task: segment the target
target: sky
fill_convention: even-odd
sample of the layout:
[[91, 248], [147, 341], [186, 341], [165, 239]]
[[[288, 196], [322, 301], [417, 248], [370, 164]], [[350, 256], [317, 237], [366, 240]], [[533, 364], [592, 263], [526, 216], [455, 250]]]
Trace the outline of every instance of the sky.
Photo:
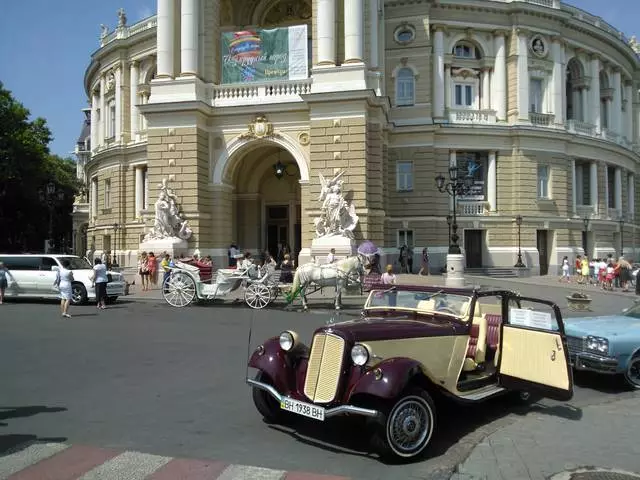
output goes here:
[[[83, 116], [81, 109], [88, 106], [83, 84], [85, 70], [89, 63], [91, 54], [99, 47], [100, 24], [106, 24], [112, 31], [117, 24], [117, 12], [119, 8], [124, 8], [129, 25], [156, 13], [156, 0], [1, 0], [2, 14], [0, 18], [0, 80], [31, 113], [33, 117], [42, 117], [46, 119], [54, 137], [50, 147], [52, 153], [68, 157], [73, 150], [82, 126]], [[637, 33], [640, 37], [640, 0], [572, 0], [571, 4], [601, 17], [628, 36]]]

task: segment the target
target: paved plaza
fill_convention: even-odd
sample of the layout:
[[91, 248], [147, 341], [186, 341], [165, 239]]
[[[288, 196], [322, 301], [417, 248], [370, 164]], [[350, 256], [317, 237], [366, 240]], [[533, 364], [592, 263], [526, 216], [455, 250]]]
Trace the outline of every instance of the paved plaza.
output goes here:
[[[83, 464], [86, 469], [106, 472], [134, 459], [140, 471], [129, 478], [143, 478], [164, 468], [191, 468], [194, 478], [316, 479], [302, 472], [352, 479], [541, 479], [572, 468], [591, 466], [640, 471], [640, 457], [635, 436], [640, 425], [636, 409], [639, 393], [628, 390], [621, 379], [582, 374], [575, 376], [575, 398], [565, 404], [546, 400], [529, 408], [515, 405], [510, 398], [502, 398], [478, 405], [462, 407], [445, 404], [440, 412], [438, 433], [426, 456], [419, 462], [407, 464], [383, 464], [369, 449], [358, 422], [345, 419], [328, 421], [323, 426], [302, 420], [284, 428], [264, 424], [252, 404], [250, 392], [245, 383], [249, 328], [253, 345], [290, 327], [308, 339], [314, 329], [336, 314], [331, 308], [330, 288], [313, 296], [311, 312], [285, 311], [281, 302], [269, 310], [255, 311], [229, 300], [179, 309], [170, 308], [156, 291], [140, 293], [134, 293], [105, 312], [89, 306], [72, 308], [73, 319], [59, 320], [56, 303], [11, 302], [2, 306], [3, 334], [0, 338], [1, 373], [3, 380], [0, 399], [0, 478], [35, 479], [39, 459], [69, 470], [80, 448], [86, 450], [95, 463]], [[557, 301], [566, 316], [576, 315], [566, 307], [566, 296], [577, 288], [591, 288], [594, 315], [620, 310], [636, 300], [632, 294], [606, 293], [592, 287], [558, 284], [556, 279], [515, 280], [468, 278], [468, 283], [508, 288]], [[358, 316], [363, 297], [347, 296], [341, 320]], [[442, 277], [411, 277], [401, 281], [442, 283]], [[36, 463], [28, 472], [9, 478], [17, 469]]]

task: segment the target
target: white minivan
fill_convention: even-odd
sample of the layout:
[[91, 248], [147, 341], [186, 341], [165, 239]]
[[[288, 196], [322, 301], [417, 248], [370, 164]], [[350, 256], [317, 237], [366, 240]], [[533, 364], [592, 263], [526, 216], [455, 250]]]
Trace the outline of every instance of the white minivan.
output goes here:
[[[59, 294], [53, 287], [56, 276], [56, 272], [61, 266], [62, 260], [68, 260], [74, 275], [72, 304], [83, 304], [90, 300], [96, 300], [95, 290], [89, 276], [94, 268], [86, 259], [70, 255], [42, 254], [0, 254], [0, 262], [3, 262], [8, 269], [11, 276], [8, 287], [5, 293], [5, 298], [58, 298]], [[107, 284], [107, 299], [110, 303], [115, 301], [117, 297], [125, 294], [126, 283], [122, 274], [114, 272], [108, 272], [110, 280]]]

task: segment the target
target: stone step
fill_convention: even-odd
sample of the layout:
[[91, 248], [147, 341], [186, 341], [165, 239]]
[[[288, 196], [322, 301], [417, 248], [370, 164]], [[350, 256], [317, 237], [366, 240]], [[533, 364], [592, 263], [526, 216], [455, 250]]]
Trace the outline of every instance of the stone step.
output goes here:
[[521, 276], [515, 268], [511, 267], [483, 267], [481, 268], [469, 268], [465, 269], [465, 274], [468, 275], [487, 276], [495, 278], [517, 278]]

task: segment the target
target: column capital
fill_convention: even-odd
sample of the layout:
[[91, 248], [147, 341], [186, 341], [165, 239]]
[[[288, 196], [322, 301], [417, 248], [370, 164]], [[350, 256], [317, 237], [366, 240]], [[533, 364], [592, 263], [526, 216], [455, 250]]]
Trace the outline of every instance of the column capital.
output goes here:
[[492, 32], [492, 33], [494, 37], [504, 37], [508, 36], [510, 32], [508, 30], [504, 29], [497, 29]]
[[627, 78], [622, 81], [624, 82], [622, 82], [625, 87], [632, 87], [633, 85], [633, 80]]
[[518, 36], [527, 36], [531, 34], [532, 33], [530, 29], [522, 27], [517, 27], [515, 30]]
[[128, 66], [131, 67], [138, 67], [140, 65], [140, 61], [138, 60], [131, 60], [128, 62]]
[[562, 46], [566, 46], [566, 42], [565, 38], [560, 35], [551, 35], [550, 38], [552, 42], [558, 44]]
[[611, 71], [615, 74], [620, 74], [622, 70], [620, 66], [616, 65], [612, 65], [611, 67]]
[[443, 32], [443, 33], [447, 31], [447, 26], [443, 24], [433, 24], [431, 27], [434, 32]]
[[601, 54], [593, 52], [589, 54], [588, 53], [587, 58], [591, 61], [599, 60], [602, 64], [603, 58]]

